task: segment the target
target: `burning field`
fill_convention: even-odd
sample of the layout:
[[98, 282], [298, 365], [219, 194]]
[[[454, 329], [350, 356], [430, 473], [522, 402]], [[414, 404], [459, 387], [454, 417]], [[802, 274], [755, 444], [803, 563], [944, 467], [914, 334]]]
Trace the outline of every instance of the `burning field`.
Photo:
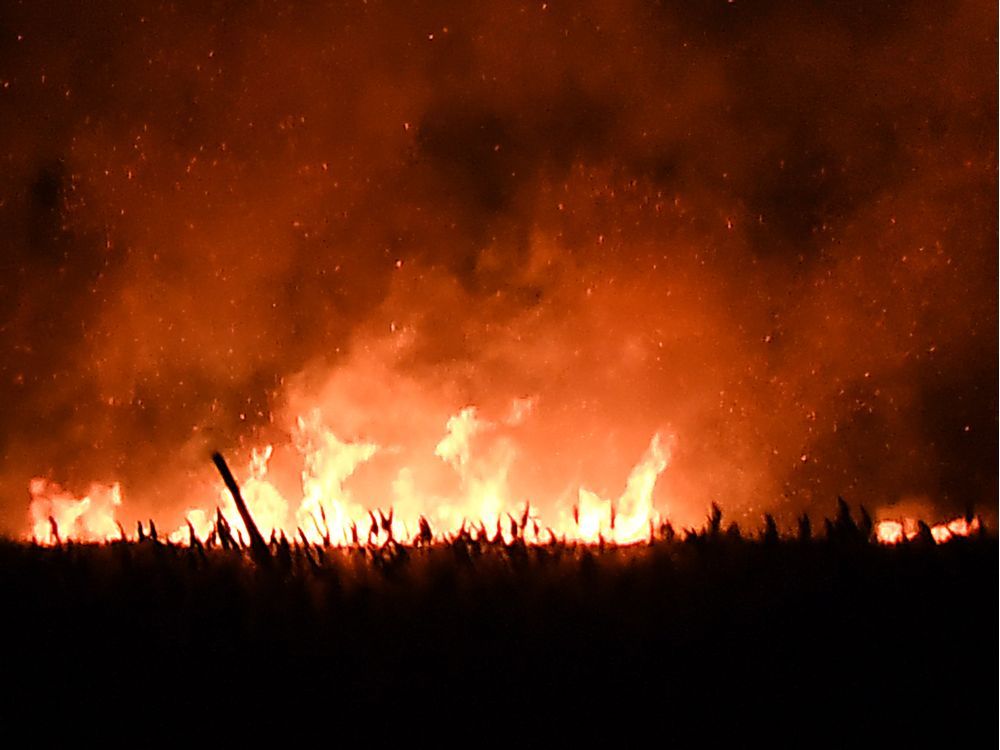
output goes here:
[[[376, 706], [424, 691], [485, 708], [520, 690], [535, 714], [572, 690], [583, 707], [622, 710], [639, 683], [652, 684], [645, 707], [717, 704], [721, 715], [750, 700], [843, 711], [849, 693], [868, 717], [995, 713], [976, 681], [997, 676], [976, 654], [995, 643], [998, 414], [997, 6], [979, 1], [787, 2], [455, 2], [39, 2], [0, 6], [0, 348], [0, 594], [11, 603], [22, 653], [46, 654], [30, 673], [65, 672], [64, 705], [101, 669], [113, 684], [131, 668], [109, 654], [137, 650], [162, 667], [215, 662], [231, 684], [268, 685], [324, 674], [340, 705]], [[171, 672], [168, 692], [190, 709], [206, 691]]]

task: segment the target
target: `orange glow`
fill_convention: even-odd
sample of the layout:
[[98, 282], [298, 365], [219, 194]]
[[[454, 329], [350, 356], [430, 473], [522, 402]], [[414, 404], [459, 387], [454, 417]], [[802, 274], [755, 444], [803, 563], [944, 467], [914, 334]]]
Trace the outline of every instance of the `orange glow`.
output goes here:
[[900, 543], [906, 539], [903, 523], [892, 520], [879, 522], [876, 527], [876, 538], [880, 543], [892, 545]]
[[[245, 531], [208, 458], [216, 450], [228, 457], [261, 532], [339, 542], [414, 535], [423, 516], [438, 535], [481, 522], [493, 539], [529, 508], [528, 531], [600, 543], [642, 540], [666, 516], [678, 530], [700, 524], [713, 501], [740, 524], [772, 512], [784, 531], [800, 513], [821, 515], [839, 495], [882, 500], [886, 517], [953, 518], [969, 503], [993, 525], [997, 492], [996, 88], [991, 3], [962, 3], [955, 12], [874, 10], [864, 3], [707, 3], [696, 13], [685, 3], [417, 3], [281, 4], [282, 11], [224, 15], [215, 3], [169, 3], [153, 14], [113, 0], [100, 15], [88, 3], [62, 4], [58, 25], [44, 3], [12, 4], [0, 23], [12, 40], [0, 66], [5, 161], [0, 180], [4, 273], [0, 275], [0, 499], [0, 535], [104, 539], [150, 518], [178, 539], [212, 532], [217, 506], [236, 532]], [[900, 506], [905, 494], [928, 499], [920, 512]], [[958, 534], [945, 523], [932, 532], [942, 540]]]
[[[884, 520], [877, 523], [875, 529], [877, 541], [883, 544], [892, 545], [915, 539], [920, 535], [919, 520], [911, 518], [905, 518], [898, 520]], [[980, 529], [980, 523], [978, 517], [970, 521], [961, 517], [929, 527], [930, 535], [936, 543], [944, 543], [955, 537], [967, 537]]]
[[56, 484], [41, 478], [33, 478], [29, 485], [30, 503], [29, 507], [32, 529], [31, 536], [41, 543], [56, 543], [60, 539], [64, 541], [70, 539], [87, 542], [102, 542], [121, 535], [116, 520], [116, 510], [122, 503], [121, 487], [117, 484], [107, 485], [93, 484], [85, 496], [77, 497]]
[[[576, 488], [577, 503], [557, 502], [550, 517], [541, 516], [537, 508], [514, 496], [507, 480], [518, 453], [509, 441], [500, 440], [492, 451], [476, 452], [475, 436], [522, 423], [531, 408], [531, 400], [515, 400], [502, 424], [483, 419], [472, 405], [449, 417], [428, 461], [436, 461], [456, 479], [454, 494], [444, 497], [419, 486], [414, 478], [423, 467], [404, 465], [397, 470], [387, 507], [366, 506], [353, 492], [348, 482], [359, 468], [381, 453], [398, 452], [398, 446], [381, 446], [369, 440], [343, 440], [324, 424], [318, 410], [295, 419], [292, 446], [300, 466], [298, 493], [283, 493], [269, 477], [269, 464], [275, 454], [272, 444], [251, 451], [249, 463], [237, 473], [247, 505], [262, 533], [322, 542], [327, 535], [333, 544], [360, 542], [383, 543], [391, 537], [400, 542], [412, 541], [420, 528], [422, 518], [428, 519], [439, 539], [469, 527], [509, 541], [518, 533], [531, 543], [555, 538], [592, 543], [602, 541], [627, 544], [645, 540], [665, 509], [654, 506], [654, 488], [670, 461], [669, 441], [657, 433], [628, 475], [621, 495], [612, 500], [582, 486]], [[58, 542], [48, 517], [55, 518], [60, 540], [103, 541], [121, 536], [115, 514], [123, 500], [120, 485], [94, 486], [86, 496], [78, 498], [41, 478], [31, 482], [31, 536], [40, 543]], [[184, 523], [168, 536], [172, 542], [186, 543], [192, 530], [201, 539], [211, 533], [218, 511], [236, 534], [249, 538], [231, 497], [220, 480], [207, 503], [188, 502]]]
[[652, 439], [646, 452], [630, 473], [624, 492], [617, 501], [607, 500], [584, 488], [579, 489], [578, 522], [573, 529], [563, 522], [561, 529], [568, 536], [592, 543], [603, 539], [621, 544], [634, 543], [648, 537], [650, 524], [658, 521], [659, 517], [653, 506], [652, 496], [656, 480], [668, 465], [669, 453], [662, 445], [660, 434], [655, 434]]
[[[532, 544], [559, 538], [571, 542], [629, 544], [644, 541], [667, 516], [666, 502], [654, 499], [657, 481], [669, 466], [676, 437], [655, 433], [629, 472], [620, 495], [608, 498], [581, 484], [557, 498], [542, 498], [541, 506], [518, 497], [510, 483], [512, 468], [523, 457], [515, 444], [500, 432], [521, 425], [533, 408], [532, 400], [518, 399], [510, 407], [507, 417], [497, 423], [484, 418], [475, 406], [467, 406], [448, 417], [430, 453], [397, 467], [384, 505], [370, 505], [357, 495], [352, 480], [363, 467], [380, 457], [393, 457], [402, 451], [401, 446], [339, 437], [324, 421], [319, 408], [295, 418], [288, 447], [298, 467], [298, 488], [293, 492], [271, 479], [270, 465], [276, 454], [272, 443], [251, 450], [248, 463], [237, 474], [246, 503], [263, 535], [337, 544], [414, 542], [426, 519], [438, 540], [468, 529], [509, 542], [517, 536]], [[31, 538], [44, 545], [62, 541], [101, 542], [126, 536], [116, 515], [122, 505], [121, 484], [94, 484], [80, 497], [45, 479], [37, 477], [29, 483]], [[250, 538], [228, 490], [220, 480], [214, 482], [207, 502], [189, 498], [183, 524], [168, 536], [171, 542], [185, 544], [193, 532], [202, 540], [212, 533], [219, 513], [235, 534], [245, 540]], [[875, 541], [890, 546], [920, 537], [922, 523], [913, 517], [880, 520], [875, 526]], [[924, 528], [936, 544], [979, 531], [980, 520], [955, 519]], [[452, 491], [447, 496], [421, 484], [419, 477], [429, 476], [428, 466], [450, 475]], [[494, 441], [488, 449], [476, 441], [492, 434]]]

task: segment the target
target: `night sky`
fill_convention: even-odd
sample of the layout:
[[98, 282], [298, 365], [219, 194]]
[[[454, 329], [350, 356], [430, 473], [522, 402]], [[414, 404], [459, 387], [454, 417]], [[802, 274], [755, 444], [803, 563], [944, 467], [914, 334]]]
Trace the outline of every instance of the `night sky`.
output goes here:
[[553, 490], [577, 479], [614, 494], [655, 430], [671, 436], [673, 460], [657, 488], [674, 511], [699, 518], [713, 499], [734, 513], [829, 511], [838, 494], [873, 507], [913, 502], [943, 514], [997, 504], [997, 7], [991, 2], [539, 2], [531, 3], [29, 2], [0, 5], [0, 531], [24, 530], [29, 479], [41, 475], [81, 492], [92, 482], [122, 481], [128, 509], [166, 517], [180, 511], [181, 497], [207, 470], [214, 447], [240, 457], [260, 442], [288, 443], [293, 415], [318, 405], [338, 435], [404, 444], [422, 417], [443, 435], [446, 415], [472, 403], [499, 425], [513, 398], [532, 405], [520, 433], [509, 427], [525, 491]]

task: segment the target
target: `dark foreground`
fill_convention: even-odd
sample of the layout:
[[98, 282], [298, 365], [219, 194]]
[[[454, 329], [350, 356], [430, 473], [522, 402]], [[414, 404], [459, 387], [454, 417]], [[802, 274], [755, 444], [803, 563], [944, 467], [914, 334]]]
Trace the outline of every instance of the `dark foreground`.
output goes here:
[[374, 740], [392, 729], [431, 741], [466, 744], [463, 725], [505, 744], [534, 734], [534, 727], [592, 740], [652, 733], [660, 745], [673, 736], [700, 735], [709, 746], [726, 733], [744, 738], [740, 744], [866, 745], [871, 741], [997, 745], [998, 553], [996, 539], [985, 533], [936, 545], [925, 539], [890, 548], [871, 543], [868, 532], [842, 517], [818, 538], [747, 537], [725, 532], [716, 523], [699, 532], [628, 548], [507, 544], [464, 538], [417, 547], [322, 548], [270, 545], [265, 558], [246, 548], [185, 548], [147, 541], [49, 548], [0, 542], [0, 594], [6, 626], [2, 722], [10, 727], [31, 710], [63, 723], [86, 722], [93, 733], [134, 721], [169, 738], [192, 737], [205, 726], [220, 731], [254, 728], [360, 733]]

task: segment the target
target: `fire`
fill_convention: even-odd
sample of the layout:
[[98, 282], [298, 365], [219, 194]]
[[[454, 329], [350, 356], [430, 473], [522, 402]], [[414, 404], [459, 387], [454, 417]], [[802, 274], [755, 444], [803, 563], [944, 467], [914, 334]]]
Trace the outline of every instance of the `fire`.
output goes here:
[[879, 542], [892, 545], [900, 543], [906, 539], [903, 522], [898, 521], [886, 520], [878, 523], [876, 527], [876, 536]]
[[[338, 542], [348, 542], [347, 529], [352, 523], [359, 523], [368, 512], [354, 501], [344, 483], [360, 465], [374, 456], [379, 449], [378, 445], [369, 442], [351, 443], [342, 441], [331, 431], [324, 427], [317, 412], [313, 412], [307, 418], [298, 418], [297, 447], [305, 462], [302, 472], [302, 499], [295, 514], [298, 527], [313, 541], [321, 540], [318, 523], [325, 515]], [[281, 530], [285, 525], [272, 523], [272, 527]], [[250, 505], [251, 513], [255, 508]]]
[[642, 458], [629, 475], [625, 490], [617, 502], [607, 500], [584, 488], [580, 488], [576, 522], [578, 538], [589, 543], [604, 539], [621, 544], [635, 543], [648, 536], [650, 524], [654, 524], [660, 519], [653, 506], [653, 491], [657, 479], [669, 463], [669, 454], [664, 447], [659, 434], [655, 434]]
[[[920, 536], [920, 521], [911, 517], [897, 520], [884, 520], [877, 523], [875, 529], [876, 538], [881, 544], [893, 545], [916, 539]], [[931, 538], [937, 543], [944, 543], [955, 537], [967, 537], [980, 529], [980, 522], [978, 518], [970, 520], [960, 517], [928, 527]]]
[[56, 543], [61, 539], [71, 539], [88, 542], [102, 542], [121, 535], [115, 517], [116, 510], [122, 503], [121, 486], [117, 483], [110, 485], [93, 484], [85, 496], [77, 497], [60, 486], [43, 478], [33, 478], [29, 485], [30, 502], [29, 507], [33, 538], [44, 543]]
[[[508, 479], [519, 452], [513, 441], [498, 434], [523, 422], [534, 406], [530, 399], [515, 399], [507, 416], [496, 423], [482, 417], [475, 406], [466, 406], [448, 418], [427, 462], [451, 474], [456, 490], [445, 497], [418, 482], [423, 466], [400, 466], [392, 482], [387, 511], [369, 507], [356, 497], [348, 483], [358, 469], [378, 456], [397, 453], [398, 447], [363, 439], [344, 439], [326, 425], [317, 409], [295, 419], [291, 444], [300, 464], [298, 493], [283, 492], [270, 476], [270, 465], [275, 453], [273, 444], [252, 449], [249, 462], [238, 478], [247, 506], [262, 533], [317, 543], [328, 539], [333, 543], [412, 541], [426, 518], [438, 535], [451, 535], [471, 526], [509, 540], [517, 533], [530, 542], [558, 538], [587, 542], [605, 541], [626, 544], [643, 540], [660, 517], [653, 499], [657, 479], [668, 466], [671, 452], [661, 434], [653, 434], [648, 447], [628, 475], [621, 497], [611, 500], [581, 486], [576, 489], [577, 505], [570, 507], [565, 500], [551, 519], [542, 517], [536, 507], [515, 496]], [[95, 485], [81, 498], [42, 478], [31, 481], [31, 536], [42, 544], [68, 539], [100, 542], [123, 535], [115, 515], [122, 504], [121, 485]], [[184, 524], [168, 535], [171, 542], [186, 543], [192, 532], [200, 538], [209, 536], [219, 515], [244, 540], [250, 538], [227, 488], [216, 481], [209, 502], [189, 502]], [[476, 452], [475, 437], [492, 433], [496, 439], [489, 450]]]
[[[513, 492], [509, 476], [521, 452], [503, 430], [521, 425], [533, 407], [532, 400], [515, 400], [507, 417], [495, 422], [483, 417], [475, 406], [467, 406], [448, 417], [429, 455], [395, 469], [387, 504], [371, 507], [356, 496], [350, 481], [363, 467], [379, 457], [399, 455], [400, 447], [363, 438], [345, 439], [328, 426], [317, 408], [295, 419], [290, 446], [299, 465], [297, 492], [280, 487], [270, 474], [276, 446], [269, 444], [251, 450], [248, 464], [238, 475], [241, 491], [258, 528], [265, 535], [336, 544], [410, 542], [429, 524], [440, 538], [471, 528], [509, 541], [517, 535], [533, 544], [557, 538], [584, 543], [630, 544], [646, 540], [666, 516], [665, 507], [658, 508], [654, 498], [657, 481], [670, 464], [674, 437], [654, 433], [642, 455], [630, 470], [620, 496], [610, 499], [582, 485], [546, 506], [548, 515]], [[116, 516], [123, 503], [121, 484], [94, 484], [80, 497], [45, 479], [34, 478], [29, 485], [31, 537], [43, 545], [68, 540], [102, 542], [125, 535]], [[211, 534], [219, 516], [244, 541], [250, 538], [228, 488], [217, 480], [206, 502], [189, 502], [184, 523], [168, 536], [171, 541], [184, 544], [193, 532], [201, 540]], [[958, 518], [926, 528], [914, 518], [884, 519], [875, 524], [875, 540], [891, 546], [927, 534], [938, 544], [980, 529], [979, 519]], [[453, 488], [447, 495], [421, 483], [429, 465], [450, 475]], [[485, 436], [495, 438], [486, 450], [475, 441]]]

